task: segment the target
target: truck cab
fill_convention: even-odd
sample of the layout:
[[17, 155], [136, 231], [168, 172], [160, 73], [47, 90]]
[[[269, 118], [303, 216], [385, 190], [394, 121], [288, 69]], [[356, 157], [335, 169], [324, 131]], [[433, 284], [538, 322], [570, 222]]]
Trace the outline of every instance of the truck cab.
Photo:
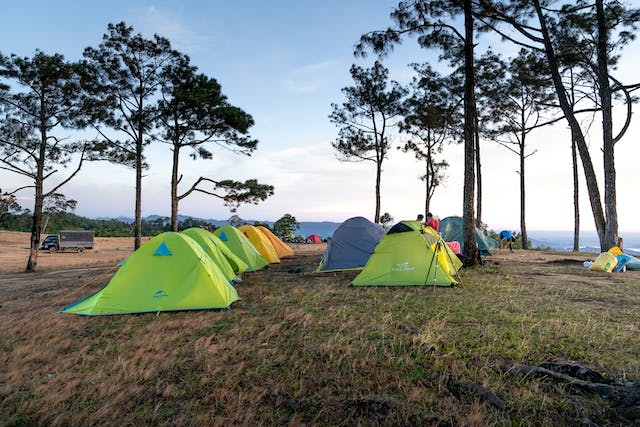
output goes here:
[[43, 239], [40, 250], [44, 250], [55, 251], [58, 249], [58, 235], [48, 235]]

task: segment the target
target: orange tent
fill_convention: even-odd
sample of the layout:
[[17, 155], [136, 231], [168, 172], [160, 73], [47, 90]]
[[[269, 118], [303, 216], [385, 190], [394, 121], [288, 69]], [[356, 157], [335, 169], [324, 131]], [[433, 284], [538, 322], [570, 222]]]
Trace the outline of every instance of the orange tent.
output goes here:
[[255, 226], [261, 232], [268, 238], [276, 252], [279, 258], [292, 257], [294, 256], [294, 250], [280, 239], [267, 228], [263, 226]]
[[266, 261], [270, 263], [280, 263], [280, 260], [273, 246], [268, 238], [253, 226], [246, 224], [238, 227], [238, 230], [244, 234], [255, 248]]

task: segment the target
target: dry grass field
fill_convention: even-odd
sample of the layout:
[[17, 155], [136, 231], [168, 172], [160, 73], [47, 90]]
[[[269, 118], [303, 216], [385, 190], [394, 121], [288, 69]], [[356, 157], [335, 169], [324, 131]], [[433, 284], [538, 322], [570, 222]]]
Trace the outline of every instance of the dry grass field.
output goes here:
[[496, 252], [485, 266], [462, 271], [463, 288], [354, 288], [347, 286], [356, 273], [314, 273], [325, 245], [293, 245], [297, 256], [249, 275], [236, 287], [242, 299], [228, 310], [89, 317], [57, 313], [60, 308], [102, 288], [134, 246], [130, 238], [96, 238], [95, 250], [82, 253], [40, 254], [37, 273], [22, 273], [28, 254], [28, 234], [0, 231], [0, 425], [474, 425], [637, 425], [640, 421], [640, 272], [609, 274], [586, 271], [581, 265], [590, 255], [532, 251]]

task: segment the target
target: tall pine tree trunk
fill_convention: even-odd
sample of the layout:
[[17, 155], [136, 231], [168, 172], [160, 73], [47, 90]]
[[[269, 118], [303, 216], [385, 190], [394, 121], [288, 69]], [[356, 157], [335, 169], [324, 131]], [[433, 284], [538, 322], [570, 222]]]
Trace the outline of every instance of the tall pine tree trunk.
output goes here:
[[431, 173], [430, 166], [430, 162], [431, 160], [429, 155], [429, 159], [426, 164], [425, 171], [425, 200], [424, 213], [425, 219], [430, 210], [430, 198], [431, 190], [430, 183], [431, 185], [430, 174]]
[[602, 112], [603, 142], [604, 172], [604, 194], [605, 216], [606, 220], [604, 234], [601, 238], [601, 250], [606, 250], [617, 245], [618, 231], [615, 160], [613, 134], [612, 101], [608, 69], [608, 33], [605, 16], [603, 0], [596, 0], [596, 11], [598, 26], [597, 59], [597, 75]]
[[135, 206], [134, 243], [134, 251], [141, 247], [141, 236], [142, 232], [141, 221], [141, 190], [142, 176], [143, 152], [142, 135], [140, 132], [139, 138], [136, 142], [136, 158], [135, 165], [136, 169], [135, 188]]
[[476, 177], [477, 190], [476, 209], [476, 222], [477, 226], [482, 226], [482, 178], [481, 167], [480, 148], [480, 144], [479, 121], [477, 112], [476, 110], [475, 117], [475, 147]]
[[573, 250], [575, 252], [579, 252], [580, 238], [580, 220], [579, 197], [579, 176], [577, 154], [576, 144], [572, 132], [572, 155], [573, 177], [573, 191], [574, 213], [574, 227]]
[[379, 224], [380, 220], [381, 200], [380, 194], [381, 188], [382, 159], [380, 157], [376, 163], [376, 179], [375, 196], [376, 200], [375, 209], [374, 222]]
[[178, 181], [179, 150], [179, 145], [175, 144], [173, 146], [173, 161], [172, 165], [171, 188], [171, 230], [178, 233], [178, 204], [179, 202], [177, 193]]
[[525, 181], [525, 160], [526, 134], [523, 130], [521, 134], [521, 138], [519, 154], [520, 168], [520, 224], [522, 245], [522, 249], [528, 249], [528, 238], [526, 226], [526, 204]]
[[[25, 272], [33, 272], [36, 270], [41, 232], [42, 216], [44, 196], [43, 188], [44, 180], [44, 164], [46, 155], [47, 133], [46, 129], [43, 125], [40, 129], [41, 140], [39, 147], [38, 156], [36, 160], [36, 167], [35, 194], [34, 209], [32, 217], [32, 225], [30, 241], [30, 251]], [[42, 105], [41, 110], [44, 111], [44, 100], [41, 100]], [[46, 122], [43, 116], [41, 120], [43, 124]]]
[[43, 202], [42, 191], [42, 181], [39, 181], [36, 185], [34, 210], [32, 218], [32, 225], [30, 241], [30, 252], [25, 272], [33, 272], [36, 270], [41, 232], [42, 212]]
[[546, 18], [544, 14], [539, 0], [532, 0], [541, 28], [541, 33], [545, 48], [545, 52], [549, 69], [559, 103], [572, 132], [582, 163], [589, 198], [594, 219], [594, 223], [600, 240], [601, 247], [603, 250], [606, 245], [605, 238], [605, 230], [606, 222], [602, 205], [596, 176], [590, 154], [582, 130], [570, 104], [559, 71], [560, 67], [551, 40], [547, 27]]
[[464, 0], [465, 37], [464, 52], [465, 63], [464, 68], [465, 77], [464, 96], [464, 168], [463, 211], [463, 260], [465, 266], [471, 266], [476, 264], [478, 257], [478, 251], [475, 233], [475, 216], [474, 212], [475, 190], [475, 150], [476, 146], [475, 137], [475, 86], [473, 25], [472, 0]]
[[39, 164], [38, 169], [38, 178], [35, 184], [35, 198], [34, 211], [32, 217], [32, 225], [30, 241], [30, 252], [25, 272], [35, 272], [37, 264], [41, 230], [43, 203], [43, 184], [41, 168]]

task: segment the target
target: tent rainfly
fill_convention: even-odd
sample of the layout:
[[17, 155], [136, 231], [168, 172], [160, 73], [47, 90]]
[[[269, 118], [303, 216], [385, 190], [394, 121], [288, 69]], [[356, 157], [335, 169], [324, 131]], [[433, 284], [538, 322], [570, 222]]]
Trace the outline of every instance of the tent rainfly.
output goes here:
[[180, 232], [190, 237], [200, 245], [218, 267], [227, 279], [228, 281], [233, 282], [240, 281], [238, 277], [230, 263], [211, 238], [214, 235], [208, 231], [201, 228], [193, 227]]
[[323, 272], [357, 269], [362, 269], [374, 251], [376, 246], [384, 234], [384, 229], [380, 224], [376, 224], [363, 217], [354, 217], [345, 221], [337, 228], [328, 242], [317, 271]]
[[458, 284], [457, 273], [462, 264], [445, 243], [433, 230], [417, 221], [401, 221], [392, 227], [381, 239], [374, 252], [361, 272], [352, 282], [352, 286], [453, 286]]
[[246, 224], [238, 227], [238, 230], [242, 232], [264, 259], [271, 264], [274, 263], [280, 263], [280, 259], [277, 254], [277, 253], [269, 239], [260, 231], [256, 227]]
[[269, 264], [261, 255], [243, 233], [233, 226], [227, 225], [214, 230], [214, 234], [237, 256], [248, 266], [246, 271], [256, 271], [265, 267]]
[[233, 302], [239, 300], [237, 292], [220, 270], [198, 243], [186, 235], [173, 232], [165, 232], [150, 240], [133, 253], [119, 269], [108, 284], [101, 290], [60, 310], [61, 312], [92, 316], [102, 315], [170, 311], [228, 308]]
[[266, 236], [269, 240], [273, 246], [279, 258], [285, 258], [294, 256], [294, 250], [288, 245], [280, 239], [267, 228], [263, 226], [256, 226], [256, 228]]

